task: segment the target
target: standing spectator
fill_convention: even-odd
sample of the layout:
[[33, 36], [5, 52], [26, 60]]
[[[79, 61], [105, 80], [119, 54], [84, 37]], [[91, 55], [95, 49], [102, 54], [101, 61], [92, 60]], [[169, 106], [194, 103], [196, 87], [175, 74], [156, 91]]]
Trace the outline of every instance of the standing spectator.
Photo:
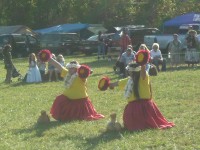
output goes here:
[[101, 53], [103, 55], [103, 59], [105, 59], [105, 46], [104, 39], [103, 35], [101, 31], [99, 31], [98, 34], [98, 61], [100, 58]]
[[158, 108], [153, 100], [152, 96], [152, 92], [148, 73], [145, 70], [145, 65], [141, 66], [140, 66], [135, 62], [129, 64], [126, 68], [130, 76], [130, 77], [123, 79], [113, 83], [110, 83], [110, 89], [112, 89], [117, 86], [119, 86], [119, 89], [125, 89], [124, 93], [124, 97], [125, 97], [128, 103], [125, 108], [124, 110], [123, 117], [124, 126], [126, 130], [133, 131], [142, 130], [152, 128], [164, 129], [173, 127], [175, 123], [169, 122], [167, 121]]
[[105, 40], [105, 44], [106, 54], [108, 58], [108, 61], [111, 61], [112, 59], [111, 54], [112, 40], [112, 39], [109, 35]]
[[29, 68], [26, 79], [26, 82], [30, 83], [41, 82], [42, 80], [41, 75], [39, 69], [37, 65], [37, 59], [35, 53], [31, 53], [29, 57]]
[[185, 57], [185, 61], [188, 65], [188, 67], [189, 67], [191, 63], [193, 68], [194, 64], [200, 63], [199, 62], [199, 52], [198, 54], [197, 50], [199, 46], [198, 38], [196, 37], [197, 33], [195, 30], [191, 30], [190, 29], [189, 34], [186, 38], [187, 49], [186, 50]]
[[47, 68], [47, 66], [46, 62], [42, 62], [38, 57], [38, 61], [37, 62], [39, 70], [41, 75], [42, 81], [44, 81]]
[[30, 47], [30, 40], [28, 35], [26, 33], [25, 35], [25, 45], [27, 53], [28, 54], [32, 53], [31, 52]]
[[5, 44], [3, 48], [2, 54], [3, 54], [4, 63], [6, 71], [6, 76], [5, 83], [10, 83], [12, 82], [11, 78], [12, 76], [13, 66], [12, 57], [12, 53], [11, 55], [12, 48], [10, 44]]
[[130, 63], [134, 61], [135, 57], [135, 53], [133, 53], [133, 51], [130, 47], [128, 48], [127, 49], [121, 56], [119, 64], [120, 72], [120, 76], [122, 77], [126, 77], [127, 75], [127, 73], [125, 67]]
[[162, 66], [161, 70], [164, 71], [166, 71], [166, 61], [162, 56], [162, 54], [160, 50], [159, 49], [159, 44], [157, 43], [153, 43], [152, 48], [152, 50], [150, 52], [151, 59], [151, 63], [155, 65], [158, 71], [160, 71], [159, 67], [160, 63]]
[[173, 34], [173, 40], [170, 42], [168, 52], [170, 53], [171, 61], [171, 67], [173, 67], [175, 65], [177, 68], [180, 63], [180, 55], [182, 47], [182, 43], [181, 42], [178, 38], [178, 34]]
[[121, 55], [121, 54], [125, 52], [127, 48], [128, 45], [132, 45], [131, 40], [128, 34], [128, 30], [125, 28], [123, 28], [122, 33], [122, 35], [119, 42], [121, 48], [120, 57]]

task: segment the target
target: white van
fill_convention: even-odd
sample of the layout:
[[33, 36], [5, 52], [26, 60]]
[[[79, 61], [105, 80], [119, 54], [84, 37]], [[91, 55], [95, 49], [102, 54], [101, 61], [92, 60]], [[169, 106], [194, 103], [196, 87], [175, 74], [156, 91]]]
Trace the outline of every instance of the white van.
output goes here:
[[197, 34], [200, 34], [200, 24], [184, 24], [179, 27], [179, 32], [177, 33], [182, 34], [186, 34], [188, 32], [189, 28], [193, 29], [193, 30], [197, 31]]

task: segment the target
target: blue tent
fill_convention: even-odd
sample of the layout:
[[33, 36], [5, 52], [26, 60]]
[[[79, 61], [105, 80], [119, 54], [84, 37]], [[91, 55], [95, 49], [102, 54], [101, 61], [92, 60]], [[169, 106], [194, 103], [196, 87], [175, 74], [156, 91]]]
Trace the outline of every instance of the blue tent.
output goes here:
[[200, 23], [200, 13], [196, 13], [192, 12], [190, 13], [184, 14], [176, 17], [172, 19], [165, 22], [164, 23], [164, 27], [178, 27], [183, 24], [189, 24], [196, 23]]
[[83, 29], [85, 29], [89, 27], [89, 26], [88, 24], [84, 24], [78, 23], [76, 24], [64, 24], [51, 27], [42, 29], [35, 30], [35, 32], [43, 34], [47, 33], [51, 33], [66, 32], [77, 32]]

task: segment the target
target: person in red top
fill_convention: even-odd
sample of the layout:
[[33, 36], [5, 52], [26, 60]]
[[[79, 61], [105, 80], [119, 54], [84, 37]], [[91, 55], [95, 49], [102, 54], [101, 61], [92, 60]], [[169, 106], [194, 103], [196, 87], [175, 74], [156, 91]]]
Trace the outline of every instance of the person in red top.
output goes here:
[[122, 53], [126, 51], [128, 45], [132, 45], [131, 39], [130, 38], [128, 34], [128, 32], [126, 28], [123, 28], [122, 33], [121, 39], [120, 39], [119, 43], [121, 48], [120, 55], [120, 57]]

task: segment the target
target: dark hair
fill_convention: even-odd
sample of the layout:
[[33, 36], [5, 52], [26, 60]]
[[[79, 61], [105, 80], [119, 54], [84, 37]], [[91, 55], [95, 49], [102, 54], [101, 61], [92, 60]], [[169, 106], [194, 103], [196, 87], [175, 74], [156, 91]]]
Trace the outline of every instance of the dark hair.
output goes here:
[[3, 47], [3, 55], [4, 55], [8, 54], [9, 50], [8, 52], [9, 49], [11, 52], [12, 48], [11, 45], [7, 44]]
[[69, 63], [71, 64], [80, 64], [76, 61], [74, 60]]
[[132, 51], [132, 49], [131, 48], [127, 48], [126, 52], [127, 51], [133, 52]]
[[131, 77], [132, 77], [133, 81], [133, 84], [134, 82], [132, 89], [133, 87], [133, 91], [137, 99], [140, 99], [139, 90], [139, 81], [140, 75], [140, 71], [138, 72], [134, 72]]
[[11, 49], [11, 45], [7, 44], [4, 46], [5, 51], [6, 50]]
[[122, 31], [124, 34], [128, 34], [128, 28], [124, 27], [123, 29], [122, 27]]
[[[131, 68], [135, 68], [134, 69], [140, 66], [138, 63], [130, 63], [127, 65]], [[137, 71], [136, 70], [136, 72], [137, 72]]]

